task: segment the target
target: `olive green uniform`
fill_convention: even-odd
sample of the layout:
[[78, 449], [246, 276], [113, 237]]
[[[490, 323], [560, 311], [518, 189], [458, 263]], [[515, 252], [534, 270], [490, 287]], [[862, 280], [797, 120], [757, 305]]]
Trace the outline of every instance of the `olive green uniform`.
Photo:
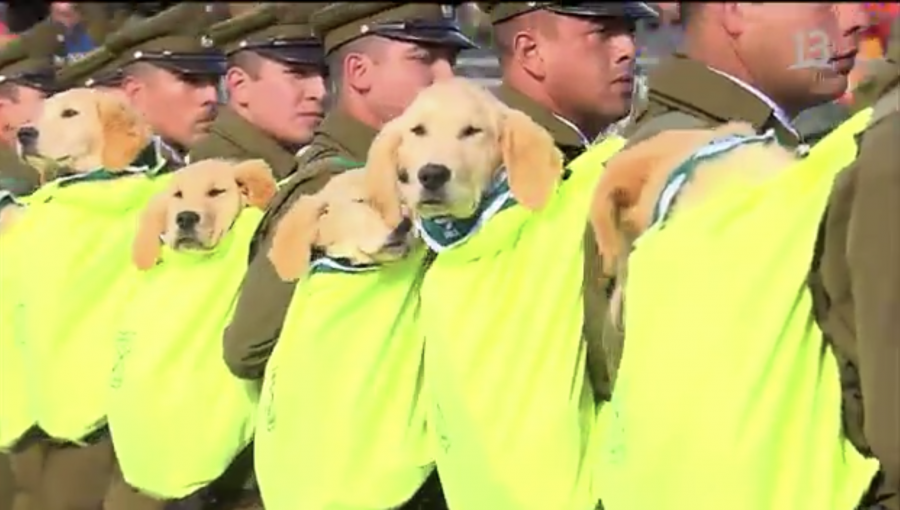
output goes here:
[[[679, 54], [664, 60], [649, 73], [647, 99], [640, 110], [635, 113], [633, 123], [624, 130], [623, 135], [632, 144], [649, 138], [669, 129], [697, 129], [708, 128], [731, 121], [745, 121], [761, 132], [773, 129], [780, 142], [787, 146], [798, 146], [801, 140], [796, 132], [777, 119], [774, 109], [756, 95], [729, 78], [711, 70], [705, 64]], [[604, 324], [591, 326], [602, 328], [603, 345], [606, 352], [611, 376], [614, 381], [621, 358], [625, 335], [615, 329], [607, 319], [608, 301], [606, 297], [595, 296], [599, 305], [589, 317], [589, 322], [594, 322], [599, 315]], [[608, 281], [606, 289], [611, 289], [614, 282]]]
[[[293, 203], [302, 196], [318, 191], [335, 174], [364, 164], [369, 148], [377, 133], [376, 129], [361, 122], [339, 106], [329, 113], [300, 157], [295, 175], [284, 185], [271, 204], [254, 237], [251, 247], [251, 261], [244, 279], [233, 320], [224, 333], [224, 353], [226, 362], [233, 373], [241, 378], [258, 379], [263, 375], [265, 365], [278, 337], [296, 284], [280, 281], [267, 255], [274, 226]], [[310, 22], [323, 39], [326, 54], [347, 43], [367, 34], [403, 41], [463, 49], [473, 46], [455, 24], [453, 7], [436, 4], [409, 4], [397, 2], [375, 3], [333, 3], [312, 14]], [[433, 475], [403, 509], [434, 509], [445, 508], [438, 480]]]
[[[214, 25], [209, 31], [214, 44], [228, 57], [246, 51], [300, 71], [319, 72], [324, 68], [324, 50], [308, 21], [311, 13], [326, 4], [264, 4], [237, 17]], [[191, 161], [213, 158], [251, 159], [258, 158], [264, 159], [271, 167], [277, 180], [285, 179], [294, 173], [297, 164], [296, 155], [298, 147], [292, 147], [280, 142], [245, 118], [235, 109], [224, 107], [219, 113], [211, 128], [210, 133], [191, 148], [189, 155]]]
[[[598, 311], [606, 308], [606, 286], [599, 271], [600, 264], [592, 230], [587, 225], [585, 237], [584, 313], [585, 321], [583, 333], [587, 345], [588, 369], [595, 396], [602, 401], [608, 399], [611, 393], [607, 364], [602, 346], [603, 320], [597, 320]], [[657, 13], [643, 2], [588, 3], [565, 4], [553, 2], [504, 3], [479, 3], [481, 10], [488, 14], [493, 25], [501, 24], [518, 16], [543, 8], [557, 15], [593, 18], [626, 18], [634, 21], [657, 17]], [[552, 111], [516, 89], [505, 80], [496, 95], [506, 105], [525, 113], [550, 133], [556, 145], [564, 155], [567, 164], [583, 153], [590, 146], [590, 141], [572, 125], [563, 121]]]
[[[99, 84], [101, 79], [110, 84], [120, 77], [122, 67], [134, 62], [142, 61], [168, 69], [181, 76], [220, 75], [224, 69], [224, 58], [201, 40], [202, 30], [214, 21], [206, 16], [208, 12], [202, 4], [182, 4], [155, 17], [130, 23], [108, 37], [104, 44], [81, 59], [67, 63], [56, 74], [57, 85], [66, 86], [89, 86]], [[38, 502], [35, 508], [42, 510], [74, 510], [100, 508], [108, 492], [116, 469], [112, 442], [106, 430], [102, 429], [82, 439], [82, 446], [49, 439], [36, 431], [23, 441], [13, 463], [17, 481], [28, 488], [31, 496]], [[155, 156], [158, 151], [168, 163], [167, 170], [175, 169], [182, 164], [177, 154], [158, 140], [141, 157]], [[129, 510], [141, 505], [128, 503]]]
[[[58, 57], [64, 52], [64, 40], [61, 28], [47, 20], [38, 24], [15, 39], [6, 43], [0, 50], [0, 84], [9, 84], [36, 89], [48, 94], [53, 93], [56, 87], [54, 77], [55, 67], [59, 61]], [[8, 456], [0, 453], [0, 510], [27, 510], [35, 508], [33, 498], [36, 479], [25, 476], [14, 476], [14, 470], [24, 474], [40, 460], [40, 452], [32, 452]], [[40, 173], [21, 159], [16, 147], [0, 146], [0, 189], [21, 196], [29, 195], [41, 185]]]
[[819, 247], [811, 278], [814, 301], [819, 322], [838, 355], [841, 370], [845, 431], [859, 450], [880, 460], [882, 470], [870, 496], [891, 510], [900, 510], [900, 239], [897, 228], [900, 221], [900, 68], [900, 22], [899, 18], [895, 24], [888, 51], [889, 65], [883, 66], [867, 85], [864, 94], [856, 94], [859, 108], [875, 105], [876, 117], [862, 136], [858, 157], [836, 180], [822, 226]]

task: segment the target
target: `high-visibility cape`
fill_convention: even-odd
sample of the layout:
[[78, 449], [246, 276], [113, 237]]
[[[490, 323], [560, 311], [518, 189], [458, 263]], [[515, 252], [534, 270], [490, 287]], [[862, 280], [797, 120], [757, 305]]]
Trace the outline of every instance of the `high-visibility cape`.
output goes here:
[[770, 181], [739, 189], [727, 189], [666, 222], [664, 218], [639, 238], [630, 256], [624, 315], [626, 343], [612, 400], [598, 475], [605, 510], [849, 510], [857, 507], [877, 468], [877, 462], [863, 457], [842, 434], [841, 391], [836, 360], [815, 321], [807, 280], [819, 227], [836, 174], [856, 158], [856, 134], [867, 126], [870, 109], [850, 119], [818, 144], [809, 155]]
[[16, 227], [22, 230], [18, 240], [29, 255], [20, 259], [14, 270], [27, 276], [27, 285], [18, 286], [17, 302], [21, 320], [16, 340], [26, 350], [24, 364], [38, 425], [51, 437], [76, 443], [105, 424], [108, 376], [113, 359], [113, 344], [110, 340], [116, 317], [129, 296], [134, 284], [131, 271], [131, 244], [140, 214], [148, 200], [168, 183], [168, 174], [156, 174], [162, 165], [154, 169], [126, 174], [111, 174], [102, 170], [58, 180], [44, 186], [28, 199], [28, 210]]
[[230, 320], [246, 265], [250, 239], [262, 215], [257, 208], [245, 208], [214, 250], [179, 252], [164, 247], [157, 265], [143, 273], [134, 268], [135, 289], [117, 320], [117, 329], [109, 341], [116, 347], [112, 371], [107, 373], [109, 384], [108, 424], [116, 447], [116, 455], [124, 478], [132, 487], [161, 499], [177, 499], [188, 495], [217, 479], [252, 439], [258, 395], [258, 382], [236, 379], [223, 362], [221, 333]]
[[434, 468], [427, 441], [422, 388], [423, 337], [417, 327], [418, 293], [423, 273], [424, 250], [418, 250], [403, 260], [382, 266], [354, 267], [325, 257], [315, 261], [310, 275], [298, 283], [279, 340], [267, 364], [260, 401], [254, 450], [257, 481], [267, 510], [325, 509], [376, 510], [399, 507], [414, 494]]
[[597, 409], [586, 371], [586, 344], [582, 336], [583, 319], [584, 237], [593, 190], [605, 161], [624, 145], [622, 138], [610, 138], [568, 166], [570, 173], [543, 210], [532, 212], [514, 202], [507, 188], [496, 182], [492, 200], [485, 200], [483, 212], [471, 234], [449, 244], [439, 236], [456, 234], [466, 226], [446, 220], [422, 223], [423, 236], [439, 254], [426, 275], [421, 294], [421, 322], [426, 341], [426, 385], [429, 395], [429, 424], [433, 431], [436, 460], [447, 503], [455, 510], [586, 510], [597, 504], [592, 485], [594, 463], [587, 460], [596, 438]]

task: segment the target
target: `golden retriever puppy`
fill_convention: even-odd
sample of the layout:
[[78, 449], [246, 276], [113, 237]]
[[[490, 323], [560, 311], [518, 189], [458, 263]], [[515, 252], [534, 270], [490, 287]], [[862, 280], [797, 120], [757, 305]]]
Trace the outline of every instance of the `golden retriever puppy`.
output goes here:
[[56, 94], [45, 101], [41, 115], [35, 126], [36, 132], [22, 148], [23, 155], [38, 168], [44, 182], [48, 182], [59, 176], [83, 173], [101, 169], [113, 172], [125, 170], [152, 141], [152, 131], [139, 113], [118, 95], [93, 89], [79, 88]]
[[175, 173], [166, 190], [156, 197], [144, 212], [133, 247], [133, 261], [139, 269], [145, 270], [154, 266], [160, 255], [160, 242], [175, 250], [207, 250], [213, 248], [230, 228], [242, 210], [248, 206], [264, 209], [277, 190], [276, 182], [268, 165], [262, 160], [250, 160], [237, 163], [218, 159], [211, 159], [194, 163]]
[[375, 204], [389, 222], [398, 220], [400, 199], [418, 216], [423, 218], [445, 216], [468, 218], [476, 212], [484, 194], [505, 169], [512, 195], [522, 205], [533, 210], [541, 208], [551, 195], [563, 171], [563, 159], [548, 133], [525, 114], [507, 107], [486, 89], [463, 77], [436, 83], [422, 91], [402, 115], [387, 124], [375, 139], [369, 151], [366, 168], [371, 178], [369, 182]]
[[345, 259], [354, 265], [391, 262], [405, 257], [409, 252], [414, 239], [412, 222], [398, 210], [402, 217], [391, 225], [373, 205], [374, 200], [366, 185], [368, 180], [365, 168], [345, 172], [332, 178], [326, 186], [316, 194], [302, 197], [292, 206], [279, 223], [273, 237], [272, 245], [268, 255], [280, 277], [287, 282], [297, 280], [306, 273], [315, 251], [336, 259]]
[[[704, 202], [726, 188], [749, 186], [776, 176], [798, 159], [795, 153], [780, 146], [772, 138], [770, 143], [747, 143], [698, 162], [676, 195], [670, 196], [667, 189], [673, 172], [690, 157], [715, 140], [731, 135], [756, 136], [753, 127], [745, 123], [732, 122], [714, 129], [674, 130], [664, 132], [627, 149], [609, 161], [596, 189], [591, 209], [590, 219], [597, 242], [603, 271], [606, 276], [614, 276], [624, 270], [624, 262], [634, 241], [651, 226], [662, 201], [670, 204], [669, 217], [676, 217], [681, 212]], [[614, 289], [610, 312], [615, 321], [620, 319], [622, 288]]]

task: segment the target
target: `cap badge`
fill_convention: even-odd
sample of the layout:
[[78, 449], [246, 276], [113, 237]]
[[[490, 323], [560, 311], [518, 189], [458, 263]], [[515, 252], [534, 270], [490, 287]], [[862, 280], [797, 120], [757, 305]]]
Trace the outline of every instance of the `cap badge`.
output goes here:
[[208, 36], [207, 35], [203, 35], [200, 39], [200, 43], [203, 48], [211, 48], [215, 45], [214, 44], [213, 40]]
[[455, 9], [453, 5], [443, 4], [440, 5], [441, 13], [442, 17], [446, 19], [455, 19]]

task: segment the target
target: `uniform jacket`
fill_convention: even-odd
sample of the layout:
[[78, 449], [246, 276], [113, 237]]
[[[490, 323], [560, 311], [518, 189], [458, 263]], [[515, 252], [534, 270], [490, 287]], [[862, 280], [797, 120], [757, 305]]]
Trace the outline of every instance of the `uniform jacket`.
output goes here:
[[249, 379], [260, 379], [263, 375], [265, 364], [278, 338], [296, 284], [283, 282], [277, 275], [266, 254], [270, 245], [273, 228], [279, 219], [300, 196], [317, 192], [335, 174], [352, 167], [362, 166], [377, 130], [365, 125], [339, 110], [335, 110], [328, 114], [314, 136], [313, 140], [299, 158], [296, 172], [273, 199], [252, 241], [249, 266], [243, 282], [233, 318], [224, 335], [224, 356], [229, 367], [236, 376]]
[[[845, 428], [847, 434], [860, 450], [878, 458], [882, 466], [882, 478], [873, 487], [874, 497], [893, 510], [900, 509], [900, 364], [900, 241], [894, 230], [900, 218], [900, 144], [900, 111], [895, 111], [880, 120], [876, 119], [863, 135], [857, 160], [836, 178], [820, 234], [819, 250], [811, 277], [813, 296], [818, 320], [828, 339], [833, 343], [840, 362]], [[900, 66], [895, 65], [873, 80], [865, 95], [857, 95], [858, 107], [868, 107], [878, 98], [900, 88]]]
[[[592, 384], [599, 397], [606, 399], [609, 394], [609, 382], [607, 374], [606, 363], [601, 346], [602, 336], [602, 321], [598, 322], [593, 319], [599, 307], [605, 310], [606, 290], [599, 273], [600, 264], [593, 234], [588, 225], [585, 236], [585, 259], [584, 336], [588, 346], [588, 368]], [[587, 148], [582, 136], [570, 126], [560, 120], [549, 110], [505, 83], [498, 92], [498, 97], [503, 103], [528, 115], [551, 134], [557, 146], [564, 155], [567, 164], [583, 153]]]
[[265, 160], [272, 169], [276, 180], [280, 181], [290, 176], [296, 168], [297, 162], [295, 154], [286, 149], [273, 138], [226, 106], [220, 110], [211, 127], [209, 134], [192, 147], [189, 156], [190, 162], [213, 158], [224, 158], [242, 160], [260, 158]]
[[[781, 143], [790, 146], [798, 145], [799, 141], [795, 135], [778, 121], [772, 108], [758, 97], [730, 79], [709, 69], [705, 64], [692, 60], [685, 56], [679, 54], [664, 60], [649, 73], [647, 99], [640, 111], [636, 112], [633, 123], [623, 131], [623, 136], [632, 144], [652, 137], [661, 132], [672, 129], [691, 129], [708, 128], [731, 121], [746, 121], [762, 132], [773, 127]], [[591, 327], [601, 330], [611, 376], [614, 380], [621, 358], [624, 336], [607, 321], [608, 298], [604, 295], [598, 297], [592, 313], [585, 317]], [[591, 246], [596, 246], [592, 235], [588, 241]], [[606, 289], [612, 290], [611, 280]]]

